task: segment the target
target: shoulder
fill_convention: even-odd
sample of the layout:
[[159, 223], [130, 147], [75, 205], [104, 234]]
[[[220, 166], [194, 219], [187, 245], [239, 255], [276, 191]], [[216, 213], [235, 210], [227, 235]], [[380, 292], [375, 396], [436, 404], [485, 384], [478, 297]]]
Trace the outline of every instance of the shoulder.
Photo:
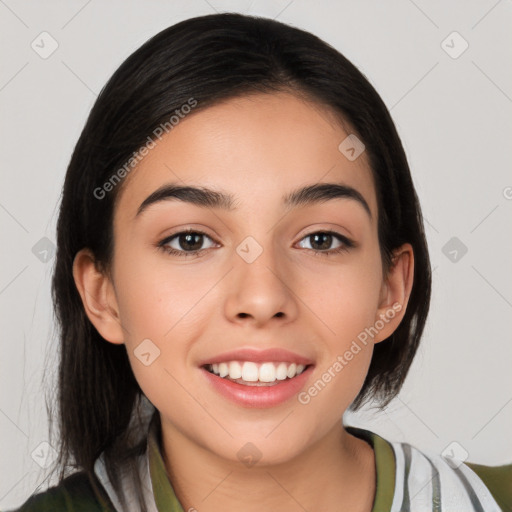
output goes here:
[[489, 490], [498, 504], [499, 504], [503, 511], [512, 512], [512, 463], [499, 466], [490, 466], [467, 462], [465, 465], [469, 467], [472, 471], [476, 473]]
[[407, 443], [392, 442], [392, 446], [394, 450], [397, 464], [396, 469], [397, 479], [403, 491], [403, 500], [410, 500], [414, 496], [415, 504], [439, 503], [442, 510], [460, 509], [460, 510], [492, 512], [512, 512], [512, 464], [497, 466], [489, 466], [472, 463], [458, 459], [451, 449], [450, 455], [441, 455], [429, 450], [422, 451]]
[[32, 496], [18, 508], [10, 512], [44, 512], [48, 511], [57, 512], [116, 512], [110, 501], [103, 492], [98, 490], [97, 483], [94, 487], [90, 478], [85, 471], [80, 471], [69, 476], [63, 479], [59, 484]]
[[441, 454], [427, 450], [421, 450], [405, 442], [387, 440], [376, 433], [359, 427], [345, 426], [348, 432], [368, 441], [374, 447], [377, 478], [377, 488], [373, 512], [384, 510], [395, 512], [406, 510], [424, 511], [436, 510], [464, 512], [512, 512], [512, 463], [499, 466], [488, 466], [465, 461], [466, 452], [455, 445]]

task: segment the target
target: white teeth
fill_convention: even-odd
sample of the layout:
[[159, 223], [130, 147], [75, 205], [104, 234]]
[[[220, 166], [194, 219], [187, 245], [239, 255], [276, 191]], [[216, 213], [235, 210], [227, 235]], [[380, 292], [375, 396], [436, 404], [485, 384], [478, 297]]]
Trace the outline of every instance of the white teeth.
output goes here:
[[296, 373], [297, 365], [294, 363], [293, 363], [288, 367], [287, 374], [288, 378], [292, 378]]
[[228, 376], [229, 370], [227, 363], [226, 363], [222, 362], [224, 363], [219, 363], [219, 375], [222, 377]]
[[241, 378], [246, 381], [250, 382], [254, 382], [258, 381], [258, 367], [255, 363], [251, 362], [245, 362], [242, 367], [242, 374]]
[[262, 382], [274, 382], [276, 379], [276, 369], [273, 363], [265, 363], [263, 364], [262, 364], [259, 370], [259, 380]]
[[248, 361], [244, 362], [234, 361], [229, 362], [215, 363], [209, 366], [212, 372], [221, 377], [228, 377], [233, 380], [241, 379], [247, 382], [256, 382], [271, 383], [277, 380], [281, 381], [301, 374], [305, 370], [305, 365], [300, 364], [280, 362], [276, 363], [272, 362], [265, 362], [260, 364]]
[[232, 379], [237, 379], [242, 378], [242, 367], [238, 362], [234, 361], [229, 363], [229, 377]]
[[286, 363], [280, 363], [277, 368], [276, 372], [276, 376], [277, 380], [285, 380], [287, 377], [287, 367]]

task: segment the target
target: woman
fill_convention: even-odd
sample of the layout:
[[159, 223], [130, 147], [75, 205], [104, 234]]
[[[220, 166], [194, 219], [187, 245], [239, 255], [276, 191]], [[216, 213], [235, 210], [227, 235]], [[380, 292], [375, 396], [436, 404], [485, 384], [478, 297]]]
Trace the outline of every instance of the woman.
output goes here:
[[431, 272], [420, 207], [402, 146], [386, 107], [369, 82], [343, 55], [313, 35], [272, 20], [234, 14], [221, 14], [188, 19], [157, 34], [124, 62], [100, 94], [75, 149], [65, 180], [58, 226], [58, 250], [52, 291], [60, 325], [62, 356], [59, 375], [60, 468], [71, 462], [78, 471], [51, 489], [28, 500], [19, 510], [229, 510], [240, 509], [397, 511], [402, 510], [504, 510], [511, 504], [512, 465], [495, 468], [466, 463], [422, 452], [405, 443], [391, 443], [372, 432], [342, 425], [342, 414], [372, 400], [384, 408], [399, 392], [416, 352], [430, 306]]

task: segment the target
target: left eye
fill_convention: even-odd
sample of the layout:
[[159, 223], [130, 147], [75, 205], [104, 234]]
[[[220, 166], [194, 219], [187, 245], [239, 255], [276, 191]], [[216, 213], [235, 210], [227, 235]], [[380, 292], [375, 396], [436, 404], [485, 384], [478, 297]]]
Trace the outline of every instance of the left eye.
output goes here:
[[[353, 247], [353, 243], [348, 238], [335, 232], [329, 231], [319, 231], [305, 236], [301, 241], [309, 239], [311, 240], [310, 245], [312, 244], [317, 247], [304, 247], [306, 248], [326, 254], [343, 251]], [[337, 240], [339, 244], [335, 247], [331, 247], [331, 244]]]

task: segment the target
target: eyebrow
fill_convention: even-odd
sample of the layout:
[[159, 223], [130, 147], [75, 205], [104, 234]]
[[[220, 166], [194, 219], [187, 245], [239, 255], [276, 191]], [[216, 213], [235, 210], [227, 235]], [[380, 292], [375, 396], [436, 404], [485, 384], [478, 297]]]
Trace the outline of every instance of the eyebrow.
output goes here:
[[[162, 201], [177, 200], [193, 204], [203, 208], [215, 208], [230, 211], [236, 211], [234, 195], [204, 187], [182, 186], [174, 183], [170, 183], [162, 186], [149, 195], [140, 205], [135, 216], [136, 218], [151, 205]], [[368, 204], [360, 192], [354, 188], [343, 184], [335, 183], [318, 183], [300, 188], [284, 196], [282, 200], [284, 206], [293, 207], [309, 206], [336, 199], [347, 199], [354, 200], [362, 206], [371, 219], [372, 215]]]

